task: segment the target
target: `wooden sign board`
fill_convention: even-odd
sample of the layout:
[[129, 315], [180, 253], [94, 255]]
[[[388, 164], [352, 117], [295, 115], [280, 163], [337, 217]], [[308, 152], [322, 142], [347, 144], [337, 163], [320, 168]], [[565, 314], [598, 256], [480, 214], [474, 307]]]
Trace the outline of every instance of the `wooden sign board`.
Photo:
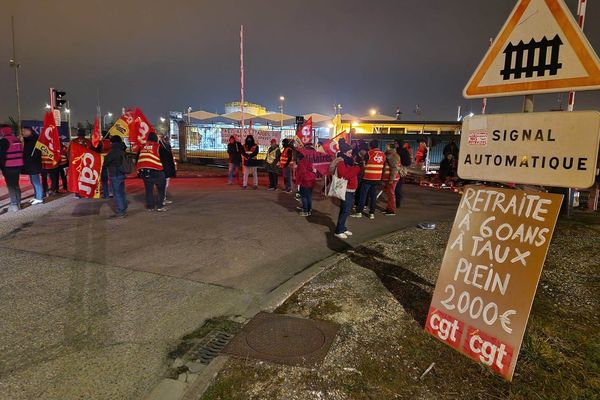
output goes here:
[[496, 373], [511, 381], [531, 307], [562, 201], [562, 195], [478, 186], [467, 186], [460, 203], [443, 260], [426, 322], [425, 330], [432, 335], [473, 360], [488, 366]]
[[540, 185], [562, 187], [588, 188], [594, 184], [600, 139], [600, 113], [596, 111], [583, 111], [579, 112], [556, 112], [482, 115], [464, 118], [458, 164], [458, 175], [464, 179]]

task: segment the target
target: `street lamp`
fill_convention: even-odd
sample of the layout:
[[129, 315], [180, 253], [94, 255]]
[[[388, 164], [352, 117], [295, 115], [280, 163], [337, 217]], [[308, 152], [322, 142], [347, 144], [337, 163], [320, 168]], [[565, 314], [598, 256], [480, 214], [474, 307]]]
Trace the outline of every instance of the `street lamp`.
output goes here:
[[45, 108], [46, 110], [50, 110], [51, 109], [51, 105], [46, 103]]
[[280, 104], [280, 118], [281, 116], [280, 123], [280, 127], [282, 133], [283, 131], [283, 114], [285, 97], [284, 96], [280, 96], [279, 98]]
[[369, 111], [369, 112], [371, 116], [375, 116], [377, 114], [377, 110], [373, 108]]

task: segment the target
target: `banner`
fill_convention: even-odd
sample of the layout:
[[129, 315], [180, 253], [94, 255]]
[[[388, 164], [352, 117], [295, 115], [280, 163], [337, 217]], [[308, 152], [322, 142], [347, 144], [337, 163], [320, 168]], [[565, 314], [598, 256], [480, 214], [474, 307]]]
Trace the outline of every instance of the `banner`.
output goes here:
[[93, 147], [97, 147], [100, 142], [100, 135], [99, 118], [97, 114], [96, 116], [91, 139], [92, 145]]
[[123, 138], [130, 138], [130, 130], [134, 120], [133, 112], [131, 110], [127, 110], [114, 124], [108, 132], [112, 137], [113, 135], [120, 136]]
[[[269, 147], [273, 138], [279, 143], [281, 139], [281, 132], [277, 131], [270, 131], [250, 129], [245, 129], [245, 136], [250, 135], [254, 137], [256, 143], [261, 146]], [[221, 128], [221, 144], [228, 144], [230, 136], [241, 137], [243, 132], [241, 128]]]
[[309, 143], [312, 143], [313, 139], [312, 124], [312, 117], [309, 117], [302, 126], [297, 129], [295, 141], [298, 143], [299, 147], [301, 147]]
[[135, 111], [133, 113], [133, 122], [130, 126], [129, 133], [129, 140], [134, 150], [135, 151], [145, 144], [147, 140], [148, 134], [153, 131], [153, 127], [145, 116], [140, 109], [136, 107]]
[[467, 186], [461, 200], [448, 242], [427, 318], [425, 328], [428, 333], [510, 381], [513, 374], [537, 286], [561, 205], [563, 195], [479, 186]]
[[321, 175], [325, 176], [330, 175], [329, 170], [329, 165], [333, 160], [335, 156], [330, 154], [321, 152], [314, 149], [302, 148], [297, 150], [305, 157], [312, 162], [313, 166]]
[[50, 111], [45, 114], [43, 129], [37, 140], [35, 147], [40, 150], [42, 161], [42, 168], [47, 169], [52, 169], [58, 166], [60, 159], [61, 146], [57, 126], [56, 128], [54, 117]]
[[340, 139], [344, 138], [349, 145], [348, 135], [344, 130], [334, 137], [330, 139], [325, 140], [322, 145], [324, 152], [336, 156], [339, 151], [339, 143]]
[[101, 172], [103, 161], [102, 155], [86, 148], [86, 147], [75, 142], [71, 142], [70, 149], [71, 158], [68, 170], [68, 191], [76, 193], [85, 198], [100, 198], [101, 182]]

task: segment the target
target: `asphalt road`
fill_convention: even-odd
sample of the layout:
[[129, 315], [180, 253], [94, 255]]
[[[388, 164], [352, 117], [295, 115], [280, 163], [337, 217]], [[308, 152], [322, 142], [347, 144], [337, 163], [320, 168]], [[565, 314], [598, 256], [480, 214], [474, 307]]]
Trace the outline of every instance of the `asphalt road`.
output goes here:
[[0, 399], [120, 399], [141, 398], [160, 380], [165, 369], [165, 356], [182, 336], [200, 326], [205, 319], [217, 316], [243, 315], [282, 294], [276, 290], [319, 260], [384, 234], [425, 221], [453, 219], [458, 199], [456, 194], [405, 185], [405, 200], [397, 217], [388, 217], [378, 213], [375, 220], [350, 218], [348, 226], [355, 234], [345, 242], [332, 236], [338, 210], [332, 200], [315, 193], [313, 216], [306, 218], [298, 216], [295, 198], [282, 192], [242, 190], [237, 186], [226, 186], [223, 178], [175, 179], [170, 190], [174, 203], [166, 213], [149, 213], [144, 210], [141, 182], [137, 179], [127, 180], [130, 203], [129, 217], [121, 220], [110, 220], [112, 202], [105, 200], [77, 200], [70, 196], [14, 214], [0, 214]]

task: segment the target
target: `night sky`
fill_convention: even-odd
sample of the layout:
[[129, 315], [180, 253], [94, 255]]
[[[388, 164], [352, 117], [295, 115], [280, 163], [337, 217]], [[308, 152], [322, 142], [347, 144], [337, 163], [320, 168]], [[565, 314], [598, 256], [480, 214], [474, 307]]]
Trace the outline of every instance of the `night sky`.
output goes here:
[[[343, 111], [362, 117], [372, 107], [391, 116], [399, 105], [406, 119], [414, 119], [415, 104], [422, 106], [421, 119], [455, 120], [458, 104], [466, 112], [480, 113], [481, 101], [462, 99], [462, 89], [487, 50], [489, 38], [497, 34], [515, 4], [516, 0], [290, 0], [214, 1], [192, 0], [151, 1], [147, 0], [0, 0], [0, 52], [2, 60], [0, 71], [0, 121], [16, 113], [13, 70], [7, 64], [11, 57], [10, 14], [16, 17], [17, 57], [21, 65], [22, 105], [23, 117], [41, 119], [50, 86], [65, 90], [70, 101], [74, 122], [94, 118], [97, 87], [100, 91], [102, 110], [118, 113], [122, 107], [139, 105], [153, 123], [170, 110], [199, 109], [221, 113], [225, 102], [239, 99], [239, 26], [245, 24], [246, 99], [277, 110], [279, 95], [286, 96], [285, 113], [296, 114], [313, 112], [333, 114], [333, 103], [342, 103]], [[600, 0], [589, 0], [584, 32], [598, 53], [600, 46]], [[522, 98], [489, 99], [488, 112], [520, 112]], [[600, 109], [600, 91], [578, 93], [575, 109]], [[536, 96], [535, 110], [542, 111], [558, 107], [559, 94]], [[567, 0], [570, 10], [575, 13], [578, 0]]]

